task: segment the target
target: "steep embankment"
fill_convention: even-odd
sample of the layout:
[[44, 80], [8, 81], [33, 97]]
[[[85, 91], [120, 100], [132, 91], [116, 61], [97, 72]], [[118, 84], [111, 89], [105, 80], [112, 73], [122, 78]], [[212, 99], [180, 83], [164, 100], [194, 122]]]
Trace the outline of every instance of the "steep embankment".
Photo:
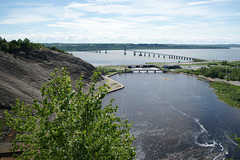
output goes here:
[[84, 73], [84, 77], [83, 81], [88, 84], [95, 68], [90, 64], [86, 62], [81, 59], [68, 54], [61, 53], [47, 49], [32, 50], [27, 58], [27, 53], [21, 52], [14, 55], [0, 51], [0, 131], [0, 142], [3, 142], [10, 129], [3, 124], [4, 120], [3, 121], [4, 116], [3, 111], [6, 109], [11, 109], [11, 105], [15, 105], [15, 99], [18, 98], [25, 102], [25, 104], [31, 104], [34, 98], [41, 100], [41, 94], [39, 90], [50, 78], [50, 72], [54, 72], [54, 67], [59, 69], [65, 66], [69, 72], [72, 82], [76, 81]]
[[90, 64], [82, 60], [71, 55], [65, 54], [50, 50], [46, 49], [41, 49], [39, 50], [35, 50], [31, 52], [28, 58], [26, 58], [26, 54], [22, 51], [14, 56], [14, 55], [0, 51], [0, 102], [1, 108], [10, 106], [14, 104], [16, 98], [19, 98], [27, 103], [31, 103], [34, 97], [40, 98], [40, 93], [39, 89], [41, 88], [43, 84], [47, 82], [50, 78], [49, 73], [54, 71], [54, 68], [60, 68], [66, 66], [68, 70], [73, 81], [77, 80], [81, 74], [84, 74], [84, 81], [88, 83], [89, 78], [92, 74], [95, 68]]

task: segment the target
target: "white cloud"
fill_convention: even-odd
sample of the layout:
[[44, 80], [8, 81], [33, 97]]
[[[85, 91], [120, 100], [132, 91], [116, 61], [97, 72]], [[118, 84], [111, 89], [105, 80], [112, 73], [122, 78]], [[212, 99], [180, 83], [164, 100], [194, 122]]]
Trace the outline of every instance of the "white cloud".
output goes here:
[[208, 1], [204, 1], [192, 2], [191, 2], [186, 5], [199, 5], [213, 3], [225, 2], [229, 2], [234, 1], [236, 0], [206, 0]]
[[59, 8], [55, 7], [51, 5], [45, 5], [34, 3], [22, 5], [24, 4], [20, 3], [19, 3], [17, 4], [21, 6], [18, 8], [14, 8], [10, 10], [8, 15], [6, 15], [2, 21], [1, 20], [0, 24], [17, 24], [28, 23], [43, 22], [51, 20], [53, 20], [58, 16], [60, 12]]
[[[13, 37], [22, 36], [32, 37], [31, 39], [41, 42], [133, 42], [137, 43], [141, 42], [158, 43], [199, 43], [202, 41], [212, 42], [229, 41], [228, 35], [234, 35], [234, 32], [238, 34], [239, 23], [235, 25], [229, 24], [228, 17], [240, 17], [239, 12], [229, 12], [216, 8], [212, 8], [216, 5], [207, 8], [205, 4], [227, 2], [227, 0], [212, 0], [189, 2], [189, 0], [113, 0], [89, 0], [85, 1], [72, 2], [64, 6], [59, 6], [51, 4], [28, 3], [30, 4], [20, 3], [21, 8], [13, 8], [6, 17], [1, 18], [0, 25], [12, 24], [31, 24], [33, 31], [23, 31], [24, 34], [1, 34], [1, 36]], [[41, 25], [44, 31], [39, 32], [36, 22]], [[234, 41], [240, 40], [239, 36], [233, 36]], [[223, 37], [227, 37], [225, 41]]]
[[0, 24], [26, 24], [38, 22], [42, 22], [51, 20], [51, 18], [49, 18], [39, 15], [31, 15], [27, 14], [29, 15], [22, 15], [9, 17], [9, 18], [4, 20], [0, 22]]

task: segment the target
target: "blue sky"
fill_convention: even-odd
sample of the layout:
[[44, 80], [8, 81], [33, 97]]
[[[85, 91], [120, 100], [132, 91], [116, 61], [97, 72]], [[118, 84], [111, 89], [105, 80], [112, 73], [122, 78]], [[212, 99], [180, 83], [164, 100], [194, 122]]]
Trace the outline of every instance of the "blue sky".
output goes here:
[[74, 0], [41, 0], [35, 1], [31, 0], [0, 0], [0, 36], [8, 40], [17, 39], [26, 37], [35, 42], [52, 42], [75, 43], [167, 43], [190, 44], [219, 44], [240, 43], [240, 0]]

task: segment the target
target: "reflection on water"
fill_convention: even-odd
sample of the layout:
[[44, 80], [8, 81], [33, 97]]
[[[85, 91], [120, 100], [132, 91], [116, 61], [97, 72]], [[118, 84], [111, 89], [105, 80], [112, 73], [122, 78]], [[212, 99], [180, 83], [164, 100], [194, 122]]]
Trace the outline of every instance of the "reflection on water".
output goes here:
[[236, 145], [228, 136], [234, 133], [240, 134], [240, 111], [223, 103], [217, 99], [216, 95], [209, 89], [209, 83], [204, 81], [200, 81], [195, 78], [179, 74], [162, 74], [164, 73], [140, 74], [125, 74], [113, 76], [113, 79], [125, 85], [124, 89], [109, 94], [103, 101], [108, 102], [112, 97], [116, 97], [116, 105], [119, 105], [118, 115], [130, 122], [134, 122], [131, 132], [138, 138], [134, 144], [137, 148], [137, 155], [138, 159], [217, 159], [231, 158], [240, 159], [240, 152], [235, 151]]

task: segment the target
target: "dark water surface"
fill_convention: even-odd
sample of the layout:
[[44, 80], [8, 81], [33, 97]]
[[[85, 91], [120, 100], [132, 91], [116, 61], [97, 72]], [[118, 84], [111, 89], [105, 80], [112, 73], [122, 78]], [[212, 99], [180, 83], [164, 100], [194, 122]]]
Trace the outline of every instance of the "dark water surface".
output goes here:
[[197, 78], [179, 74], [165, 74], [161, 73], [153, 74], [146, 73], [140, 74], [125, 74], [113, 76], [113, 79], [125, 85], [124, 89], [111, 93], [104, 99], [105, 103], [113, 97], [117, 97], [115, 104], [119, 106], [118, 115], [130, 122], [134, 122], [131, 132], [138, 138], [134, 144], [137, 148], [137, 158], [140, 159], [212, 159], [220, 159], [229, 158], [240, 159], [240, 152], [235, 150], [237, 145], [228, 136], [234, 133], [240, 135], [240, 110], [229, 106], [223, 102], [219, 101], [214, 93], [209, 87], [209, 82], [197, 80]]

